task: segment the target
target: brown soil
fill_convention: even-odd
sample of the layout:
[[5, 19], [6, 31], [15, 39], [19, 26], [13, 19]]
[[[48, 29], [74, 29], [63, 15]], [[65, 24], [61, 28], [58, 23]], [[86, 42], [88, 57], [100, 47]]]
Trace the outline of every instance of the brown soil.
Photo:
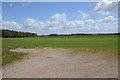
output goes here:
[[117, 58], [111, 59], [106, 58], [106, 60], [103, 54], [101, 57], [99, 53], [99, 55], [90, 54], [83, 52], [79, 52], [79, 54], [70, 54], [72, 53], [69, 49], [55, 48], [40, 48], [28, 49], [19, 48], [10, 51], [21, 52], [28, 53], [29, 57], [28, 59], [23, 60], [23, 61], [8, 65], [4, 66], [3, 69], [3, 78], [117, 78], [118, 76], [118, 62]]

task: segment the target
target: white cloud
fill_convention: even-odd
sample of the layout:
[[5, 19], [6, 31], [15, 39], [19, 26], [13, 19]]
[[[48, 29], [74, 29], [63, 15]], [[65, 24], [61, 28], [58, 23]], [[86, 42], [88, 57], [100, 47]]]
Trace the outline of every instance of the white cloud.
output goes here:
[[58, 33], [56, 34], [65, 33], [95, 33], [99, 32], [97, 33], [102, 32], [117, 32], [118, 28], [118, 24], [117, 26], [118, 23], [117, 18], [116, 18], [112, 16], [108, 16], [104, 18], [95, 20], [93, 19], [88, 19], [80, 20], [82, 19], [76, 20], [71, 20], [67, 19], [67, 15], [65, 13], [59, 14], [61, 13], [58, 13], [52, 16], [50, 21], [41, 21], [30, 18], [26, 19], [24, 23], [21, 26], [15, 22], [11, 21], [5, 21], [3, 22], [3, 26], [4, 28], [15, 29], [13, 28], [17, 29], [21, 29], [22, 31], [26, 31], [37, 32], [39, 34], [45, 34]]
[[29, 19], [26, 19], [24, 26], [26, 26], [30, 28], [43, 28], [41, 27], [45, 24], [44, 23], [31, 18], [27, 18]]
[[82, 12], [82, 11], [79, 10], [78, 12], [79, 12], [81, 20], [82, 19], [84, 19], [88, 17], [88, 15], [87, 14]]
[[65, 21], [67, 16], [66, 15], [65, 13], [59, 14], [61, 13], [57, 13], [55, 14], [51, 17], [53, 20], [54, 21]]
[[3, 21], [2, 24], [2, 28], [7, 29], [20, 30], [22, 27], [20, 25], [13, 21]]
[[2, 29], [2, 16], [0, 12], [0, 29]]
[[[22, 31], [33, 32], [41, 32], [48, 28], [47, 25], [48, 27], [47, 23], [48, 25], [47, 21], [46, 23], [41, 21], [30, 18], [26, 19], [24, 23], [22, 25], [22, 30], [21, 28]], [[48, 22], [49, 22], [49, 21], [48, 20]]]
[[118, 10], [118, 2], [113, 2], [113, 0], [102, 0], [98, 2], [94, 9], [94, 10], [103, 15], [107, 15], [111, 13], [109, 12], [116, 11]]
[[106, 23], [111, 23], [116, 19], [112, 16], [108, 16], [108, 17], [103, 18], [105, 19], [100, 19], [101, 22]]
[[0, 21], [2, 21], [2, 14], [0, 12]]

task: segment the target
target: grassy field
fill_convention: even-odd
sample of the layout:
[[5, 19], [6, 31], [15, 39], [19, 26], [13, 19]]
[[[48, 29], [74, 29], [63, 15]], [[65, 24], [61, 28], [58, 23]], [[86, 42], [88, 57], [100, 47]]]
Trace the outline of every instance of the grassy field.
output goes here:
[[17, 48], [18, 47], [27, 48], [42, 47], [51, 47], [66, 48], [88, 48], [97, 49], [95, 48], [100, 49], [117, 49], [118, 47], [118, 36], [116, 35], [91, 35], [93, 36], [87, 35], [89, 36], [86, 35], [82, 36], [48, 36], [44, 37], [30, 38], [3, 38], [2, 41], [2, 46], [3, 54], [2, 56], [3, 62], [2, 64], [4, 65], [12, 62], [23, 58], [24, 56], [24, 54], [18, 54], [8, 51], [11, 49]]

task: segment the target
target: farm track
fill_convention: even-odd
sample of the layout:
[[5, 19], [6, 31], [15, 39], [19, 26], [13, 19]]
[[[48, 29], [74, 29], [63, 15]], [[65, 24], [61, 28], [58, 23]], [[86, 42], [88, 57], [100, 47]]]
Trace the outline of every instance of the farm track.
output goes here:
[[87, 53], [80, 52], [78, 55], [77, 53], [71, 54], [72, 52], [69, 50], [61, 48], [42, 48], [26, 49], [18, 48], [14, 50], [12, 50], [12, 51], [28, 53], [29, 57], [29, 58], [16, 63], [10, 64], [7, 65], [3, 67], [3, 75], [2, 73], [3, 78], [117, 78], [118, 76], [118, 62], [117, 58], [112, 59], [104, 58], [104, 56], [91, 54]]

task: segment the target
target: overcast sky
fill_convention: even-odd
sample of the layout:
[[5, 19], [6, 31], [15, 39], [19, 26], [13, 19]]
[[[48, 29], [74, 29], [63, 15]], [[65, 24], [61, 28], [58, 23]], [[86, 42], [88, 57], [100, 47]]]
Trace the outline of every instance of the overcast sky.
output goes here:
[[40, 2], [17, 2], [3, 2], [2, 5], [2, 15], [0, 15], [0, 19], [2, 17], [3, 19], [2, 28], [7, 29], [15, 30], [20, 31], [34, 32], [40, 34], [51, 34], [55, 33], [59, 34], [74, 33], [109, 33], [118, 32], [118, 14], [117, 10], [118, 6], [117, 2], [113, 2], [109, 0], [103, 0], [99, 2], [58, 2], [44, 2], [46, 3]]

